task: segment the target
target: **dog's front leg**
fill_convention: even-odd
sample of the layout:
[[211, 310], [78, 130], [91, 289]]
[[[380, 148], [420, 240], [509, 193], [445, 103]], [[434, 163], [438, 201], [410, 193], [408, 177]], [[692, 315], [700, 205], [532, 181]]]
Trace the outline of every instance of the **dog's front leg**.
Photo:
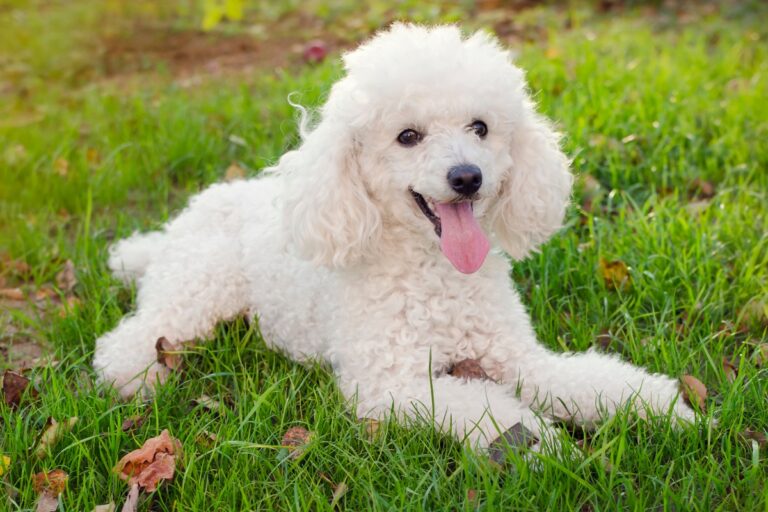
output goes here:
[[465, 380], [446, 375], [436, 377], [407, 375], [401, 372], [374, 371], [356, 375], [341, 371], [339, 382], [346, 397], [356, 403], [358, 417], [380, 417], [389, 415], [393, 409], [398, 418], [414, 419], [431, 423], [440, 431], [453, 436], [461, 441], [468, 440], [474, 448], [484, 449], [514, 427], [529, 434], [525, 444], [531, 446], [546, 438], [548, 443], [555, 436], [547, 421], [541, 418], [510, 393], [509, 389], [491, 381]]
[[537, 347], [516, 364], [505, 380], [519, 383], [522, 388], [522, 399], [545, 414], [558, 418], [588, 424], [598, 421], [629, 404], [640, 415], [644, 417], [649, 413], [660, 415], [671, 413], [681, 420], [694, 421], [694, 413], [679, 395], [678, 381], [664, 375], [653, 374], [623, 361], [617, 357], [592, 350], [582, 353], [559, 354]]

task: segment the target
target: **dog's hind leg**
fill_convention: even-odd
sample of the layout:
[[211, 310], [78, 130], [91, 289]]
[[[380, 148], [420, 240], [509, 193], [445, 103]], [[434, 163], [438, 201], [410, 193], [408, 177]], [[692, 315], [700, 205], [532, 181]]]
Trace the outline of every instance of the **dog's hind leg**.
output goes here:
[[164, 337], [175, 344], [210, 335], [217, 322], [231, 318], [246, 309], [246, 279], [241, 269], [241, 251], [237, 240], [231, 236], [194, 234], [187, 237], [174, 238], [164, 245], [162, 252], [150, 261], [139, 281], [136, 313], [122, 320], [116, 328], [100, 337], [96, 343], [94, 366], [103, 381], [114, 384], [123, 396], [130, 396], [147, 384], [143, 390], [148, 391], [155, 382], [163, 379], [166, 370], [158, 364], [155, 346], [158, 338]]

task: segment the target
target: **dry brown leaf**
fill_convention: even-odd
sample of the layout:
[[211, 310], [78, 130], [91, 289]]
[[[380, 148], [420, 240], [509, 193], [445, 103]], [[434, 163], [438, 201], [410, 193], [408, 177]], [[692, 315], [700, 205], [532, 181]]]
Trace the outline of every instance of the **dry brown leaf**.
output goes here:
[[74, 264], [71, 260], [67, 260], [64, 265], [63, 269], [56, 275], [56, 283], [59, 290], [65, 294], [69, 293], [73, 290], [77, 283]]
[[338, 484], [333, 486], [333, 492], [331, 502], [331, 508], [335, 508], [343, 496], [348, 492], [349, 488], [345, 481], [343, 481]]
[[594, 209], [595, 204], [600, 202], [604, 194], [603, 188], [600, 182], [593, 176], [585, 173], [579, 176], [579, 180], [581, 191], [581, 195], [582, 199], [581, 204], [583, 210], [591, 213]]
[[9, 406], [13, 408], [18, 407], [24, 395], [25, 391], [29, 390], [29, 396], [33, 398], [37, 396], [37, 392], [34, 388], [30, 386], [30, 380], [21, 374], [6, 369], [3, 375], [3, 383], [2, 387], [4, 402]]
[[122, 512], [136, 512], [138, 506], [139, 492], [139, 488], [138, 484], [133, 484], [130, 488], [126, 498], [126, 501], [123, 506]]
[[467, 490], [466, 497], [467, 504], [468, 504], [470, 509], [474, 509], [478, 507], [479, 503], [479, 498], [478, 491], [471, 488]]
[[70, 418], [61, 422], [57, 422], [52, 416], [47, 422], [47, 426], [41, 436], [37, 446], [34, 452], [37, 458], [42, 459], [48, 454], [50, 449], [63, 438], [66, 433], [70, 432], [79, 419], [75, 417]]
[[709, 206], [712, 200], [706, 199], [700, 200], [693, 201], [685, 205], [685, 210], [693, 217], [697, 217], [703, 213]]
[[69, 163], [66, 158], [59, 158], [55, 160], [53, 167], [56, 173], [60, 176], [65, 177], [68, 175]]
[[101, 156], [98, 150], [94, 148], [88, 148], [86, 151], [86, 161], [92, 166], [98, 165], [101, 161]]
[[689, 405], [703, 412], [706, 406], [707, 388], [700, 380], [690, 375], [685, 375], [680, 379], [681, 383], [680, 390], [684, 398]]
[[287, 430], [283, 437], [281, 444], [282, 446], [290, 449], [288, 457], [292, 459], [297, 459], [303, 454], [307, 446], [312, 440], [315, 434], [302, 427], [297, 426]]
[[76, 297], [72, 296], [67, 296], [59, 308], [58, 313], [59, 318], [65, 318], [68, 314], [74, 311], [81, 303], [80, 299]]
[[66, 487], [68, 476], [63, 470], [57, 469], [52, 471], [38, 473], [33, 476], [33, 488], [38, 495], [38, 499], [36, 507], [36, 512], [55, 512], [58, 508], [58, 496], [63, 493]]
[[121, 431], [126, 432], [131, 431], [140, 428], [149, 416], [149, 409], [142, 414], [130, 416], [123, 421], [121, 427]]
[[161, 336], [157, 341], [155, 346], [157, 353], [157, 362], [169, 369], [174, 371], [180, 369], [182, 362], [181, 356], [177, 347], [166, 338]]
[[359, 421], [363, 426], [366, 436], [370, 441], [376, 438], [380, 430], [380, 422], [376, 419], [364, 417]]
[[25, 300], [25, 295], [21, 288], [2, 288], [0, 291], [0, 298], [16, 301], [21, 301]]
[[732, 383], [736, 380], [738, 373], [738, 369], [728, 358], [722, 357], [722, 365], [726, 378], [728, 382]]
[[245, 172], [243, 168], [236, 162], [232, 162], [225, 172], [225, 181], [231, 181], [243, 179], [245, 178]]
[[715, 196], [716, 192], [715, 186], [711, 182], [697, 178], [690, 183], [689, 188], [689, 195], [694, 198], [703, 199], [710, 199]]
[[482, 367], [477, 359], [464, 359], [453, 364], [447, 373], [454, 377], [466, 380], [491, 380], [490, 378]]
[[549, 46], [545, 51], [545, 57], [550, 60], [552, 60], [556, 59], [560, 56], [560, 52], [558, 48], [553, 46]]
[[149, 492], [154, 491], [161, 480], [173, 478], [176, 464], [176, 456], [181, 457], [181, 445], [179, 441], [169, 435], [168, 430], [163, 430], [159, 436], [147, 440], [142, 447], [127, 454], [118, 462], [114, 469], [120, 477], [131, 485], [137, 484]]
[[628, 290], [631, 286], [630, 268], [621, 260], [617, 260], [609, 261], [601, 257], [599, 264], [600, 273], [606, 285], [609, 289], [615, 289]]
[[216, 400], [204, 394], [199, 397], [193, 400], [194, 403], [201, 406], [206, 409], [212, 412], [219, 412], [224, 408], [220, 401]]
[[761, 448], [768, 446], [768, 437], [765, 432], [749, 429], [745, 429], [740, 435], [744, 440], [749, 441], [753, 441], [757, 442], [758, 446]]
[[206, 430], [204, 430], [199, 434], [195, 437], [197, 443], [203, 447], [209, 449], [213, 447], [216, 443], [217, 439], [217, 435]]
[[748, 301], [742, 310], [741, 315], [742, 320], [745, 325], [744, 327], [748, 328], [751, 326], [768, 326], [768, 298], [764, 297], [754, 297]]
[[117, 506], [113, 503], [111, 502], [107, 504], [99, 505], [95, 506], [93, 512], [114, 512]]

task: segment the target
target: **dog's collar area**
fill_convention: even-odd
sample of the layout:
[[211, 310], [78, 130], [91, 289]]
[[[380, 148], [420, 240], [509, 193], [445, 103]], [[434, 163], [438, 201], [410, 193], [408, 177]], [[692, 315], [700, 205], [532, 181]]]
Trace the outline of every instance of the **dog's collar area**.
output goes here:
[[412, 189], [409, 189], [416, 203], [419, 207], [422, 212], [427, 218], [434, 226], [434, 230], [438, 237], [441, 237], [442, 231], [440, 218], [431, 210], [425, 198], [420, 194]]

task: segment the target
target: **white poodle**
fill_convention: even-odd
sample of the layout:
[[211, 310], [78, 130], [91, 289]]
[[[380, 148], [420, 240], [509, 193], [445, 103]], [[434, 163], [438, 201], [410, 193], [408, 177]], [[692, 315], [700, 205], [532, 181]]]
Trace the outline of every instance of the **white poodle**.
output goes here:
[[[569, 162], [558, 146], [558, 137], [530, 100], [523, 74], [493, 37], [481, 32], [465, 38], [457, 28], [397, 24], [343, 57], [346, 75], [333, 86], [316, 127], [307, 131], [302, 120], [302, 144], [257, 179], [215, 185], [193, 198], [187, 208], [159, 232], [134, 235], [112, 247], [109, 265], [118, 278], [138, 283], [137, 311], [97, 340], [94, 367], [126, 397], [164, 378], [165, 369], [156, 363], [156, 340], [162, 336], [175, 343], [208, 337], [217, 323], [243, 313], [256, 318], [267, 343], [298, 361], [319, 360], [329, 363], [345, 396], [353, 400], [359, 416], [425, 417], [437, 427], [482, 449], [513, 427], [540, 439], [554, 432], [548, 417], [591, 423], [631, 402], [639, 414], [672, 412], [677, 418], [692, 420], [693, 412], [678, 396], [678, 381], [650, 373], [602, 353], [555, 354], [538, 343], [527, 314], [509, 277], [509, 258], [520, 260], [560, 228], [572, 188]], [[490, 379], [466, 380], [446, 373], [453, 363], [467, 359], [477, 360]]]

